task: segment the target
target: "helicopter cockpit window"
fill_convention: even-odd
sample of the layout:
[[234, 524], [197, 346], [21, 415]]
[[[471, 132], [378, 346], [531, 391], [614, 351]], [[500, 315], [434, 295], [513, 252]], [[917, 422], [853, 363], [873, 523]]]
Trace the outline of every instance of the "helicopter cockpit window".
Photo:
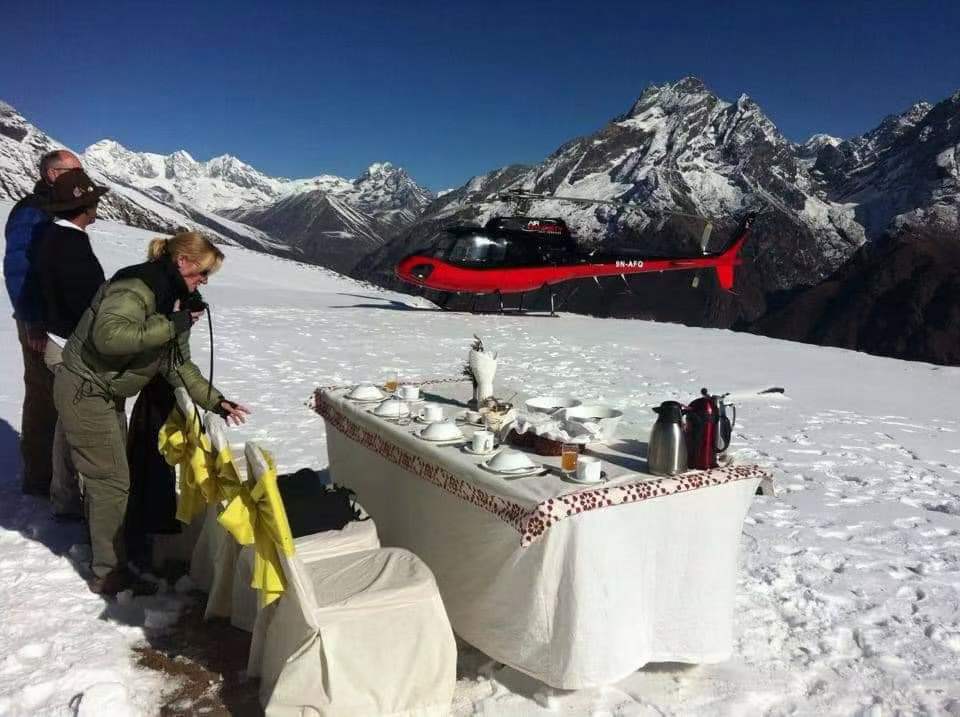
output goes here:
[[450, 248], [447, 260], [453, 263], [493, 263], [502, 262], [506, 251], [506, 244], [504, 240], [481, 235], [460, 236], [454, 245]]

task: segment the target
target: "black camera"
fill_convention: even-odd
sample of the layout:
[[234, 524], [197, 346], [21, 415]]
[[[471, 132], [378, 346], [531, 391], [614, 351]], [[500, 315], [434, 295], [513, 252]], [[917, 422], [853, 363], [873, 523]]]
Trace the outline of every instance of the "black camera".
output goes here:
[[187, 299], [185, 308], [191, 312], [202, 312], [208, 309], [207, 303], [203, 301], [202, 295], [198, 292], [192, 292]]

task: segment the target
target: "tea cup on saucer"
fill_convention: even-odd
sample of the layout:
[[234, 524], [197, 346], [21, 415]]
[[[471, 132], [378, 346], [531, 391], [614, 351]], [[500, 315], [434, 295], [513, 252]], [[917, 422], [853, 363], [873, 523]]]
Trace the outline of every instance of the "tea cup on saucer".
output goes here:
[[417, 416], [421, 421], [430, 423], [444, 421], [444, 415], [443, 406], [436, 404], [426, 404], [421, 408], [417, 414]]
[[577, 459], [576, 468], [576, 476], [578, 481], [583, 482], [600, 482], [602, 475], [601, 471], [602, 463], [599, 459], [591, 456], [579, 455]]
[[494, 447], [494, 434], [486, 430], [478, 430], [472, 434], [471, 448], [474, 453], [487, 453], [492, 451]]

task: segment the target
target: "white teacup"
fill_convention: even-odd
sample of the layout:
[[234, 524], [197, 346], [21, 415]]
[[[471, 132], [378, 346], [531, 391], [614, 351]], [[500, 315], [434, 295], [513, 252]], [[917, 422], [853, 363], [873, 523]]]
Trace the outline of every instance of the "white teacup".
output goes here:
[[492, 451], [494, 447], [494, 435], [492, 432], [485, 430], [479, 430], [473, 433], [471, 448], [476, 453], [486, 453]]
[[419, 387], [412, 385], [407, 384], [399, 386], [398, 391], [399, 397], [405, 400], [417, 400], [420, 396], [420, 392]]
[[483, 414], [477, 411], [469, 410], [464, 411], [464, 420], [470, 423], [476, 424], [481, 422], [483, 418]]
[[444, 420], [443, 407], [436, 404], [427, 404], [422, 407], [418, 413], [420, 420], [427, 422], [439, 422]]
[[577, 459], [576, 470], [577, 479], [584, 482], [599, 482], [601, 479], [601, 469], [602, 465], [601, 461], [597, 458], [589, 456], [579, 455]]

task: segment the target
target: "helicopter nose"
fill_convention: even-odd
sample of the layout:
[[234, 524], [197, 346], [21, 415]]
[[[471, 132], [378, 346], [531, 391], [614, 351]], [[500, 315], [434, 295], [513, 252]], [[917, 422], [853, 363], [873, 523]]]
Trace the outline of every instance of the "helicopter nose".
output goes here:
[[402, 260], [397, 266], [397, 272], [399, 276], [408, 278], [418, 281], [423, 281], [428, 278], [434, 269], [433, 265], [424, 261], [424, 258], [419, 256], [411, 256]]

